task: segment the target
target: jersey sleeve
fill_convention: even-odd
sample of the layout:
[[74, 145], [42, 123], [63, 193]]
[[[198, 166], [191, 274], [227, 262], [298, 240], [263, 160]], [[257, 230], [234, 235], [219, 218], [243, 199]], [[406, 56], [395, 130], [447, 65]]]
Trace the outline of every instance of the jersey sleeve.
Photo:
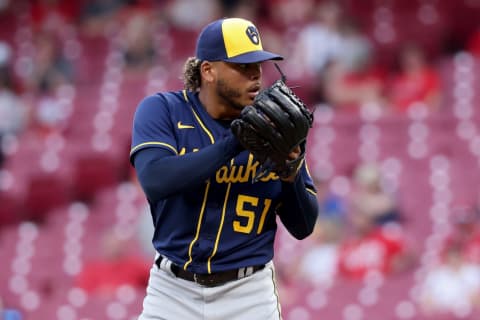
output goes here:
[[293, 183], [286, 182], [282, 182], [282, 202], [277, 211], [283, 224], [292, 236], [300, 240], [306, 237], [312, 233], [318, 217], [318, 202], [315, 188], [309, 173], [305, 161], [301, 169]]
[[178, 154], [177, 147], [177, 143], [174, 134], [174, 129], [170, 117], [167, 99], [161, 94], [155, 94], [147, 97], [140, 102], [135, 113], [133, 123], [132, 141], [130, 153], [130, 161], [133, 162], [133, 158], [136, 152], [145, 148], [156, 147], [166, 149], [174, 155]]

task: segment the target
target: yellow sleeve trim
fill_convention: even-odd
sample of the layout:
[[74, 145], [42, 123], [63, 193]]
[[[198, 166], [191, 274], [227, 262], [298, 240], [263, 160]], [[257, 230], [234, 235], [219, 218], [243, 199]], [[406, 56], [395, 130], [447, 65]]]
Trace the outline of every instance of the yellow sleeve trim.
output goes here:
[[130, 152], [130, 156], [136, 151], [140, 148], [146, 146], [155, 146], [161, 145], [159, 146], [164, 146], [171, 150], [177, 155], [178, 155], [178, 151], [171, 145], [166, 143], [160, 142], [144, 142], [132, 148]]
[[[304, 161], [305, 165], [306, 171], [310, 179], [313, 180], [310, 173], [309, 168], [307, 164], [307, 161]], [[306, 188], [307, 191], [316, 196], [317, 194], [315, 190], [314, 189]]]
[[307, 191], [316, 196], [317, 194], [314, 190], [307, 188], [306, 189]]

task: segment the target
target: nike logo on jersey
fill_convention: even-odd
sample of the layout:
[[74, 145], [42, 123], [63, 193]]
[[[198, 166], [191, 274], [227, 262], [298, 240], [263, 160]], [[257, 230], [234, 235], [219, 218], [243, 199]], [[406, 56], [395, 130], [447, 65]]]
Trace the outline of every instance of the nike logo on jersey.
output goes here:
[[185, 125], [181, 123], [183, 122], [179, 121], [178, 120], [177, 125], [178, 129], [191, 129], [195, 128], [194, 126], [190, 125]]

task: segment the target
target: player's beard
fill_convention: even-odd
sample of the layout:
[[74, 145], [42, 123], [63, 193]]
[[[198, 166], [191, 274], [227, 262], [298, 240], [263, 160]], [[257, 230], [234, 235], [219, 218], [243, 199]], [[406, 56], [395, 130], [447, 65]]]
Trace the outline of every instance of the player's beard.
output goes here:
[[222, 79], [219, 79], [217, 83], [216, 91], [217, 91], [218, 96], [222, 98], [228, 105], [237, 110], [241, 110], [246, 106], [240, 102], [241, 98], [242, 98], [242, 94], [240, 90], [229, 87], [226, 82]]

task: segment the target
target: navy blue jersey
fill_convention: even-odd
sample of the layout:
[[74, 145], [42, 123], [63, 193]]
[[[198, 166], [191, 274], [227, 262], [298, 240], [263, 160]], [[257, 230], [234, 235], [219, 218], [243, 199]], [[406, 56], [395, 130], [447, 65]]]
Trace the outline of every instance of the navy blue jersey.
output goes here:
[[[196, 273], [208, 273], [255, 265], [265, 264], [273, 258], [273, 245], [276, 228], [276, 215], [286, 197], [285, 184], [273, 172], [256, 183], [251, 182], [260, 165], [248, 151], [242, 151], [216, 168], [208, 178], [197, 181], [173, 194], [166, 194], [159, 198], [146, 191], [155, 228], [153, 243], [156, 250], [170, 259], [177, 265]], [[200, 102], [197, 94], [185, 91], [159, 93], [145, 98], [139, 105], [135, 114], [132, 139], [131, 160], [148, 148], [162, 148], [164, 152], [179, 159], [191, 153], [195, 153], [232, 135], [227, 123], [212, 119]], [[299, 174], [303, 188], [315, 199], [315, 190], [312, 180], [304, 163]], [[208, 160], [195, 165], [199, 168], [209, 165]], [[174, 184], [181, 183], [185, 176], [177, 176]], [[162, 179], [160, 175], [155, 182], [162, 186]]]

